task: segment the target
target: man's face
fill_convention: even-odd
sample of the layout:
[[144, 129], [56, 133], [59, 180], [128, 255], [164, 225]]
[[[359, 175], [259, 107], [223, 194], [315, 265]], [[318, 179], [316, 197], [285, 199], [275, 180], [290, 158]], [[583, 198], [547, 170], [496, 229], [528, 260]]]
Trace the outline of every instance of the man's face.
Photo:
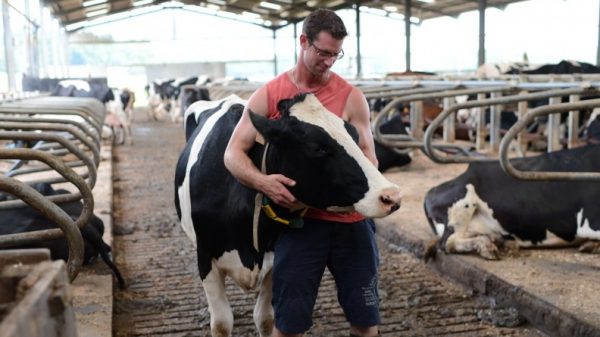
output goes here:
[[327, 32], [320, 32], [317, 36], [314, 41], [311, 42], [308, 38], [304, 39], [303, 47], [305, 50], [305, 64], [311, 73], [316, 76], [324, 76], [333, 65], [337, 59], [339, 59], [343, 52], [342, 48], [343, 40], [338, 40], [334, 38]]

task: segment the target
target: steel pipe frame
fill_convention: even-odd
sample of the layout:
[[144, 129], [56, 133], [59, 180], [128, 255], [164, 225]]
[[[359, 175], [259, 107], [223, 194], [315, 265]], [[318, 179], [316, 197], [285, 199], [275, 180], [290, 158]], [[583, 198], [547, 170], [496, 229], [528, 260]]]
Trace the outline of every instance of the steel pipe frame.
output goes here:
[[89, 123], [92, 127], [97, 135], [95, 138], [100, 140], [102, 133], [102, 124], [97, 124], [98, 122], [92, 117], [86, 113], [81, 111], [75, 111], [69, 112], [59, 109], [50, 109], [36, 110], [29, 108], [23, 108], [25, 107], [18, 108], [14, 107], [8, 108], [0, 104], [0, 114], [25, 114], [29, 115], [50, 114], [62, 115], [71, 116], [78, 116]]
[[516, 169], [512, 164], [508, 158], [508, 151], [511, 140], [531, 122], [535, 118], [540, 116], [569, 111], [600, 107], [600, 99], [592, 99], [576, 102], [571, 102], [539, 107], [531, 110], [521, 118], [510, 128], [501, 141], [499, 155], [500, 163], [504, 171], [515, 178], [523, 180], [552, 181], [562, 180], [571, 181], [600, 181], [600, 172], [558, 172], [536, 171], [524, 171]]
[[96, 131], [97, 139], [101, 138], [103, 121], [92, 111], [84, 107], [65, 107], [55, 106], [55, 104], [48, 105], [38, 104], [23, 104], [25, 101], [18, 104], [0, 104], [0, 113], [11, 114], [19, 113], [32, 115], [43, 114], [70, 115], [75, 115], [80, 117], [87, 121]]
[[[100, 144], [101, 139], [97, 133], [91, 131], [85, 124], [74, 120], [68, 119], [39, 118], [35, 117], [37, 118], [14, 116], [4, 116], [0, 115], [0, 121], [5, 122], [33, 122], [46, 123], [65, 124], [69, 124], [73, 125], [78, 128], [97, 144]], [[87, 123], [92, 129], [94, 128], [91, 124]]]
[[[54, 169], [76, 187], [79, 191], [83, 200], [83, 208], [82, 213], [76, 221], [77, 226], [81, 228], [88, 223], [93, 214], [94, 201], [92, 193], [90, 188], [84, 180], [72, 169], [61, 160], [51, 155], [40, 151], [28, 149], [0, 149], [0, 159], [15, 158], [30, 160], [37, 160], [45, 163]], [[67, 200], [58, 199], [60, 201], [52, 200], [58, 202], [72, 201], [71, 199], [63, 198]], [[14, 200], [12, 201], [20, 202], [20, 200]]]
[[[57, 142], [67, 149], [71, 153], [75, 155], [87, 168], [87, 175], [89, 175], [89, 179], [87, 183], [90, 189], [94, 188], [97, 178], [96, 166], [92, 160], [82, 150], [75, 146], [65, 138], [57, 134], [53, 134], [32, 132], [19, 132], [15, 131], [3, 132], [0, 131], [0, 139], [23, 140], [41, 140]], [[13, 177], [20, 174], [39, 172], [37, 171], [26, 172], [20, 173], [22, 172], [13, 171], [14, 173], [9, 172], [6, 176]], [[73, 165], [69, 165], [69, 163], [65, 163], [68, 167], [73, 167]], [[82, 174], [82, 178], [86, 179], [86, 176]], [[44, 180], [34, 182], [44, 182]]]
[[71, 125], [58, 125], [54, 123], [37, 123], [35, 122], [27, 123], [5, 122], [0, 125], [0, 128], [5, 129], [33, 130], [48, 131], [53, 131], [66, 132], [72, 135], [78, 140], [82, 142], [92, 153], [92, 157], [95, 165], [98, 166], [100, 161], [99, 147], [95, 143], [91, 141], [77, 128]]
[[[514, 91], [516, 87], [508, 86], [502, 87], [491, 87], [473, 88], [465, 89], [461, 88], [452, 90], [429, 92], [431, 93], [418, 94], [403, 96], [395, 98], [383, 108], [381, 112], [377, 115], [373, 123], [373, 130], [374, 138], [382, 144], [390, 147], [419, 148], [423, 149], [424, 142], [416, 139], [414, 137], [402, 135], [382, 135], [379, 129], [383, 121], [383, 116], [390, 113], [395, 109], [395, 105], [399, 103], [417, 101], [422, 101], [426, 99], [442, 98], [456, 96], [495, 92], [496, 91]], [[405, 142], [405, 140], [409, 140], [413, 142]], [[413, 113], [411, 109], [411, 118]]]
[[452, 156], [443, 157], [439, 156], [433, 149], [433, 145], [432, 141], [435, 130], [439, 127], [446, 118], [459, 109], [479, 107], [500, 104], [516, 103], [522, 101], [562, 96], [579, 95], [584, 96], [598, 93], [597, 88], [587, 87], [578, 87], [559, 90], [549, 90], [536, 93], [530, 93], [522, 95], [507, 96], [457, 104], [441, 112], [431, 123], [425, 132], [424, 141], [424, 151], [434, 162], [441, 163], [463, 163], [476, 161], [489, 160], [489, 158], [475, 157], [450, 157]]
[[60, 229], [23, 233], [32, 235], [28, 235], [28, 239], [35, 239], [35, 241], [25, 241], [20, 234], [15, 234], [0, 236], [0, 245], [4, 247], [21, 243], [29, 243], [56, 238], [64, 236], [67, 241], [69, 252], [69, 257], [67, 261], [67, 270], [70, 281], [73, 281], [77, 275], [83, 263], [84, 255], [84, 245], [82, 236], [80, 231], [69, 215], [34, 189], [26, 184], [15, 179], [0, 176], [0, 189], [9, 193], [19, 198], [41, 213], [56, 224]]

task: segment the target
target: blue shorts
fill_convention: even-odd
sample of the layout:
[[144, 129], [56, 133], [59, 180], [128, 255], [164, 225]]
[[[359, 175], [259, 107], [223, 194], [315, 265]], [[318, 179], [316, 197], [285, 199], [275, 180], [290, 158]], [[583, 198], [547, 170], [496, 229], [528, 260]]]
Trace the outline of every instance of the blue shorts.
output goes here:
[[302, 333], [310, 329], [312, 325], [312, 314], [322, 276], [327, 265], [336, 282], [338, 300], [345, 314], [347, 320], [352, 326], [367, 327], [380, 324], [379, 308], [378, 277], [379, 256], [375, 236], [375, 226], [372, 220], [368, 219], [354, 223], [341, 223], [305, 218], [303, 229], [286, 229], [278, 238], [275, 245], [273, 273], [273, 304], [275, 315], [275, 326], [282, 332], [293, 334]]

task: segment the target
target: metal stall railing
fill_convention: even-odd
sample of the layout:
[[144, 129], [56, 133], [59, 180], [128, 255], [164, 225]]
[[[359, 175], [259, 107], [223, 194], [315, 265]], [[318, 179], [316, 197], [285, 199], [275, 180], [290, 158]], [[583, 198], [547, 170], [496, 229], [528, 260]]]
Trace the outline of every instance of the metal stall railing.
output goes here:
[[[468, 162], [489, 159], [485, 157], [477, 157], [455, 156], [451, 155], [445, 156], [441, 156], [435, 149], [433, 138], [436, 129], [441, 126], [444, 120], [460, 109], [466, 109], [505, 104], [532, 101], [530, 100], [545, 99], [555, 97], [578, 95], [579, 97], [583, 97], [592, 95], [596, 95], [600, 92], [596, 88], [589, 84], [565, 89], [555, 89], [532, 93], [519, 94], [494, 98], [485, 99], [457, 104], [443, 110], [432, 122], [427, 129], [424, 136], [424, 152], [434, 161], [440, 163], [455, 163]], [[551, 130], [548, 137], [550, 143], [557, 131]], [[549, 146], [549, 151], [556, 149]], [[558, 128], [555, 123], [554, 128]], [[498, 132], [492, 130], [489, 132]]]
[[[100, 160], [99, 152], [102, 126], [104, 115], [104, 106], [94, 99], [87, 98], [43, 97], [39, 98], [0, 104], [0, 140], [25, 141], [36, 141], [34, 148], [0, 149], [0, 159], [9, 159], [16, 161], [1, 178], [0, 189], [16, 197], [18, 200], [8, 200], [0, 202], [0, 209], [11, 209], [28, 205], [40, 212], [60, 228], [0, 236], [0, 248], [4, 248], [63, 237], [67, 239], [70, 254], [66, 265], [70, 280], [75, 279], [83, 260], [83, 243], [79, 229], [86, 225], [92, 216], [94, 203], [91, 190], [96, 182], [96, 170]], [[43, 196], [29, 185], [41, 182], [52, 184], [67, 182], [76, 187], [76, 192], [51, 196]], [[81, 200], [84, 208], [74, 222], [56, 203]], [[32, 162], [45, 165], [46, 166], [31, 166]], [[84, 168], [83, 172], [75, 172], [78, 167]], [[46, 172], [43, 178], [38, 178], [41, 172]]]
[[531, 122], [537, 117], [561, 112], [600, 107], [600, 99], [591, 99], [586, 101], [573, 102], [544, 106], [533, 109], [519, 119], [519, 121], [508, 130], [501, 142], [499, 156], [501, 165], [505, 172], [518, 179], [527, 180], [558, 180], [581, 181], [600, 181], [600, 172], [556, 172], [534, 171], [523, 171], [515, 168], [508, 158], [509, 146], [511, 141]]
[[[528, 102], [540, 99], [549, 99], [549, 104], [558, 104], [562, 97], [568, 96], [571, 102], [576, 102], [587, 96], [595, 95], [600, 82], [549, 82], [519, 83], [514, 77], [509, 81], [402, 81], [365, 83], [361, 82], [359, 87], [368, 99], [384, 98], [389, 100], [381, 112], [373, 111], [375, 115], [372, 125], [375, 140], [397, 152], [407, 152], [416, 148], [422, 149], [427, 154], [433, 153], [434, 160], [443, 161], [431, 148], [447, 150], [451, 149], [461, 154], [460, 162], [483, 159], [463, 159], [471, 154], [468, 150], [474, 147], [477, 151], [490, 150], [495, 154], [498, 150], [501, 141], [500, 122], [503, 105], [510, 104], [514, 105], [513, 111], [520, 117], [528, 111]], [[379, 128], [393, 116], [399, 104], [410, 105], [410, 129], [408, 134], [383, 134]], [[455, 115], [459, 110], [477, 108], [475, 115], [475, 123], [468, 125], [471, 140], [461, 146], [455, 142]], [[430, 132], [426, 138], [424, 132], [423, 103], [429, 99], [444, 106], [440, 114], [426, 130]], [[552, 151], [560, 147], [558, 131], [561, 117], [553, 113], [548, 119], [548, 149]], [[578, 144], [578, 135], [582, 130], [578, 128], [579, 116], [577, 109], [569, 112], [567, 145], [570, 149]], [[440, 130], [443, 123], [443, 141], [425, 145], [433, 139], [433, 132]], [[477, 100], [457, 104], [455, 98], [459, 96], [477, 97]], [[486, 115], [485, 107], [490, 107], [490, 124], [488, 128], [485, 121]], [[524, 138], [519, 135], [518, 140], [522, 148], [525, 143]], [[476, 144], [471, 144], [473, 139]]]

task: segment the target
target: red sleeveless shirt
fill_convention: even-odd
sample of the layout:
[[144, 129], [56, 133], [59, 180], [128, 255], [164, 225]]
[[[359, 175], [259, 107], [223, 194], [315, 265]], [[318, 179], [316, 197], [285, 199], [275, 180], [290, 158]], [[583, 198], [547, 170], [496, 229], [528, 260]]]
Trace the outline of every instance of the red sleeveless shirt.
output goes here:
[[[352, 88], [349, 83], [335, 73], [331, 72], [330, 77], [325, 85], [312, 92], [326, 108], [331, 112], [342, 118], [346, 103]], [[268, 103], [268, 118], [275, 119], [280, 117], [280, 113], [277, 107], [278, 102], [283, 99], [290, 99], [300, 93], [298, 89], [285, 71], [274, 79], [266, 84]], [[307, 212], [305, 217], [337, 222], [348, 223], [356, 222], [365, 219], [362, 215], [357, 212], [347, 213], [334, 213], [323, 210], [311, 208]]]

